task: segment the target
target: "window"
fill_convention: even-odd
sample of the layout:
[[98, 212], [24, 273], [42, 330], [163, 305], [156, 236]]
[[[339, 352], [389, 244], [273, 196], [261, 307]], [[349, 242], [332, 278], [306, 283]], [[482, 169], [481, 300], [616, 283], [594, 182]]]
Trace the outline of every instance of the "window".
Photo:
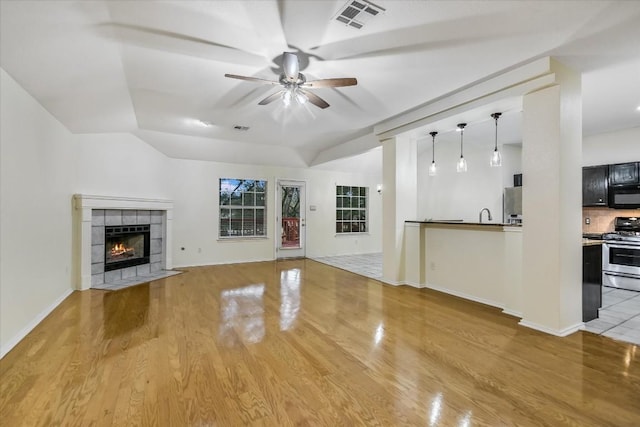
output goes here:
[[220, 218], [219, 237], [223, 238], [234, 237], [261, 237], [266, 235], [266, 217], [265, 212], [266, 188], [267, 182], [259, 180], [235, 179], [224, 178], [219, 180], [219, 196]]
[[368, 231], [368, 187], [338, 186], [336, 188], [336, 233], [363, 233]]

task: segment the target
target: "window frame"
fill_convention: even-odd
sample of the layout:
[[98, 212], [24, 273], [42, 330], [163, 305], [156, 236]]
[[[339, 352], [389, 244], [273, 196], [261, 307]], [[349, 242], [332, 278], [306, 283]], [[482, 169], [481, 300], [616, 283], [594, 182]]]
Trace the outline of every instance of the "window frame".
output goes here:
[[[336, 185], [335, 192], [335, 199], [336, 203], [335, 210], [335, 236], [346, 235], [360, 235], [369, 233], [369, 202], [370, 190], [368, 186]], [[339, 231], [345, 229], [345, 224], [351, 224], [350, 231]], [[358, 213], [358, 219], [353, 220], [352, 216], [354, 212]], [[353, 190], [357, 188], [358, 195], [355, 195]], [[345, 199], [348, 199], [348, 206], [345, 206]], [[354, 230], [354, 224], [358, 224], [358, 228]], [[362, 212], [365, 219], [361, 219]], [[364, 203], [364, 207], [361, 207], [362, 203]], [[364, 195], [361, 194], [364, 190]], [[348, 217], [345, 217], [345, 212]]]
[[[232, 241], [250, 239], [268, 239], [268, 226], [267, 208], [268, 202], [268, 181], [263, 179], [235, 178], [219, 177], [218, 182], [218, 240], [223, 241]], [[245, 234], [245, 220], [250, 220], [251, 226], [252, 234]], [[240, 228], [239, 227], [240, 234], [231, 234], [235, 229], [233, 225], [234, 220], [239, 220]], [[234, 185], [235, 181], [238, 184], [232, 192], [227, 189], [223, 189], [223, 183], [227, 185]], [[246, 188], [238, 189], [250, 182], [253, 188], [248, 192]], [[223, 225], [223, 220], [228, 220], [229, 222], [226, 228]], [[223, 210], [228, 211], [225, 218]], [[223, 201], [223, 197], [228, 197], [227, 201]], [[262, 216], [258, 215], [258, 211], [262, 211]], [[261, 234], [257, 234], [259, 230], [263, 230]], [[261, 198], [262, 204], [257, 204]], [[261, 187], [264, 191], [258, 191]], [[223, 235], [224, 230], [227, 234]], [[262, 193], [263, 197], [259, 197]]]

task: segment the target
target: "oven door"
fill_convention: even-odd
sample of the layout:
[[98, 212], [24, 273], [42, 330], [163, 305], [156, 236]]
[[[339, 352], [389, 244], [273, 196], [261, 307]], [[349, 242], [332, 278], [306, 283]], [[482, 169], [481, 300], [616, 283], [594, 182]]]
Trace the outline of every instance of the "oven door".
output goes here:
[[640, 291], [640, 245], [631, 243], [631, 244], [618, 241], [614, 242], [605, 242], [603, 245], [603, 285], [625, 289]]

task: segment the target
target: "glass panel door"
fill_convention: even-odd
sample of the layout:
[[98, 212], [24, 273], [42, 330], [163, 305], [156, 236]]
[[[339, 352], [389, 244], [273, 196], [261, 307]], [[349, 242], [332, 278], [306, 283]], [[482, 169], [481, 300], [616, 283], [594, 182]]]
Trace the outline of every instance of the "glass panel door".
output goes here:
[[278, 258], [301, 257], [305, 256], [305, 200], [305, 183], [300, 181], [289, 181], [279, 180], [277, 193], [278, 197], [277, 203], [278, 213], [278, 227], [275, 229], [281, 231], [277, 238], [279, 243], [277, 247], [278, 253]]

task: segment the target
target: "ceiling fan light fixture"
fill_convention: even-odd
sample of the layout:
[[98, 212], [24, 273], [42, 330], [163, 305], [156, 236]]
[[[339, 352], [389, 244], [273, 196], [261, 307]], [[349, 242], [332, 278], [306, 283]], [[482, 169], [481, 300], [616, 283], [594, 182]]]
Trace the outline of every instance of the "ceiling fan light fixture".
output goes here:
[[296, 92], [295, 97], [297, 102], [301, 105], [307, 104], [308, 98], [304, 93], [299, 90], [296, 90]]
[[299, 73], [299, 61], [296, 53], [284, 52], [282, 65], [284, 72], [280, 74], [278, 81], [264, 79], [256, 77], [231, 74], [225, 74], [225, 77], [264, 84], [275, 85], [281, 85], [282, 89], [270, 95], [258, 102], [258, 105], [267, 105], [277, 100], [282, 99], [285, 108], [289, 107], [294, 100], [301, 105], [308, 103], [322, 109], [329, 108], [330, 104], [310, 89], [323, 88], [336, 88], [357, 85], [357, 78], [332, 78], [307, 81], [303, 73]]
[[282, 98], [284, 107], [286, 108], [290, 106], [292, 98], [292, 95], [291, 90], [285, 90], [282, 94]]

